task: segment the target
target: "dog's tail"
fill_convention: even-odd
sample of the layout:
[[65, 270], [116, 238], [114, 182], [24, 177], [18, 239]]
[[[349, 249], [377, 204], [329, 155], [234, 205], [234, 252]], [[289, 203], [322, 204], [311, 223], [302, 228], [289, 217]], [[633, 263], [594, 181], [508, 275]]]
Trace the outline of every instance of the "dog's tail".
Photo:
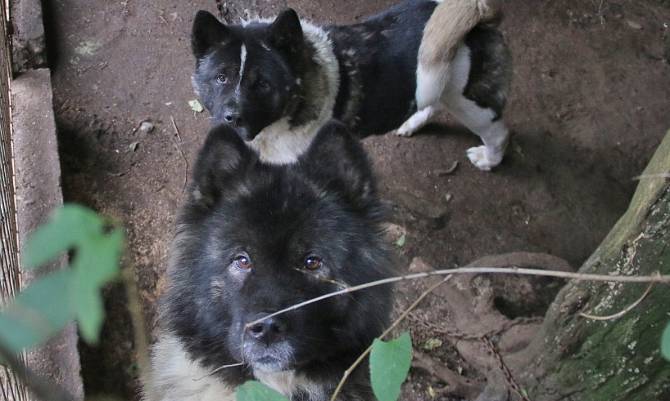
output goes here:
[[[446, 83], [449, 64], [453, 59], [460, 43], [468, 32], [480, 23], [491, 22], [499, 18], [501, 0], [442, 0], [435, 9], [425, 27], [418, 55], [418, 64], [419, 75], [422, 70], [428, 73], [426, 84], [432, 86], [432, 90], [423, 91], [424, 99], [420, 99], [419, 89], [417, 86], [417, 105], [420, 109], [433, 103], [440, 94]], [[436, 85], [435, 78], [443, 84]], [[436, 75], [442, 75], [440, 80]]]

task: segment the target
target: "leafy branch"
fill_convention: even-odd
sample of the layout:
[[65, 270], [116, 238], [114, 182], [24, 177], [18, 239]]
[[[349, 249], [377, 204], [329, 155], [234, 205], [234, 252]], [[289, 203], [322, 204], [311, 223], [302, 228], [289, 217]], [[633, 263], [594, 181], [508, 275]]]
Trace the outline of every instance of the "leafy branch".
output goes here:
[[[53, 384], [45, 381], [29, 370], [14, 356], [26, 349], [39, 345], [56, 334], [74, 319], [78, 322], [81, 335], [86, 342], [93, 344], [97, 342], [104, 317], [104, 306], [100, 292], [103, 286], [117, 277], [124, 238], [123, 231], [112, 222], [99, 216], [92, 210], [76, 205], [65, 205], [54, 212], [49, 221], [34, 232], [25, 246], [22, 267], [26, 270], [37, 270], [40, 274], [38, 279], [22, 291], [0, 311], [0, 354], [4, 360], [42, 400], [63, 400], [72, 399], [71, 395]], [[70, 264], [64, 268], [51, 272], [39, 271], [44, 264], [70, 252]]]

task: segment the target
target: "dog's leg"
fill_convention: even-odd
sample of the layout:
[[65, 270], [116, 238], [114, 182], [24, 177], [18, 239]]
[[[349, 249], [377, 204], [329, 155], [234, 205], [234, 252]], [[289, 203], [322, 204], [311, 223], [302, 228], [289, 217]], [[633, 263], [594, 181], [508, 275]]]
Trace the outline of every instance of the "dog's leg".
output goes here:
[[487, 171], [496, 166], [502, 161], [509, 137], [509, 132], [502, 118], [497, 118], [493, 110], [481, 107], [471, 100], [461, 95], [454, 98], [450, 99], [448, 109], [452, 115], [471, 131], [479, 136], [483, 142], [483, 146], [473, 147], [467, 150], [467, 156], [474, 165], [481, 170]]
[[401, 136], [408, 137], [412, 135], [428, 123], [437, 112], [440, 108], [432, 105], [424, 108], [416, 112], [395, 131], [395, 135]]

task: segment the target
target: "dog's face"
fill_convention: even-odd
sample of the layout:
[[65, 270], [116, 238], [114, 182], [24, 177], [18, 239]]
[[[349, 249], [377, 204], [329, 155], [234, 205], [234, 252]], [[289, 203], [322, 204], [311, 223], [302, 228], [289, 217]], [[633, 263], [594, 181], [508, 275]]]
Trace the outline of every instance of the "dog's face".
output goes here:
[[194, 88], [217, 123], [227, 124], [233, 127], [244, 140], [250, 141], [264, 128], [290, 113], [299, 98], [304, 44], [303, 33], [297, 14], [290, 9], [280, 14], [273, 23], [255, 23], [245, 26], [221, 24], [212, 14], [199, 10], [194, 21], [191, 40], [193, 53], [196, 59], [196, 68], [193, 77]]
[[289, 306], [346, 287], [387, 277], [389, 273], [389, 258], [380, 236], [380, 215], [373, 182], [364, 152], [339, 123], [330, 123], [323, 128], [306, 154], [293, 166], [264, 166], [229, 127], [221, 127], [212, 131], [199, 156], [194, 173], [194, 187], [180, 219], [169, 275], [171, 283], [166, 300], [170, 327], [182, 340], [192, 356], [214, 367], [241, 360], [254, 371], [270, 372], [299, 369], [360, 352], [381, 332], [390, 311], [390, 288], [381, 287], [329, 299], [261, 321], [256, 320]]

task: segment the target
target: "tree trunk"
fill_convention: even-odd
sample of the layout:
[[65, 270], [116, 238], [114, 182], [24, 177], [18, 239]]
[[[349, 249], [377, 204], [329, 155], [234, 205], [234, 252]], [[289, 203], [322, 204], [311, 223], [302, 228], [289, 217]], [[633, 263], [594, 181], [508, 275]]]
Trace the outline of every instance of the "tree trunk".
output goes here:
[[[670, 287], [658, 284], [640, 305], [619, 318], [603, 321], [592, 320], [580, 316], [580, 312], [601, 316], [614, 314], [625, 309], [639, 299], [647, 285], [595, 283], [574, 281], [567, 284], [560, 292], [550, 308], [539, 334], [522, 354], [505, 358], [521, 382], [529, 398], [534, 401], [670, 401], [670, 363], [660, 356], [660, 339], [663, 330], [670, 320]], [[670, 180], [666, 177], [670, 170], [670, 133], [668, 133], [643, 175], [628, 210], [615, 226], [600, 246], [581, 268], [579, 272], [588, 273], [631, 275], [670, 274]]]

